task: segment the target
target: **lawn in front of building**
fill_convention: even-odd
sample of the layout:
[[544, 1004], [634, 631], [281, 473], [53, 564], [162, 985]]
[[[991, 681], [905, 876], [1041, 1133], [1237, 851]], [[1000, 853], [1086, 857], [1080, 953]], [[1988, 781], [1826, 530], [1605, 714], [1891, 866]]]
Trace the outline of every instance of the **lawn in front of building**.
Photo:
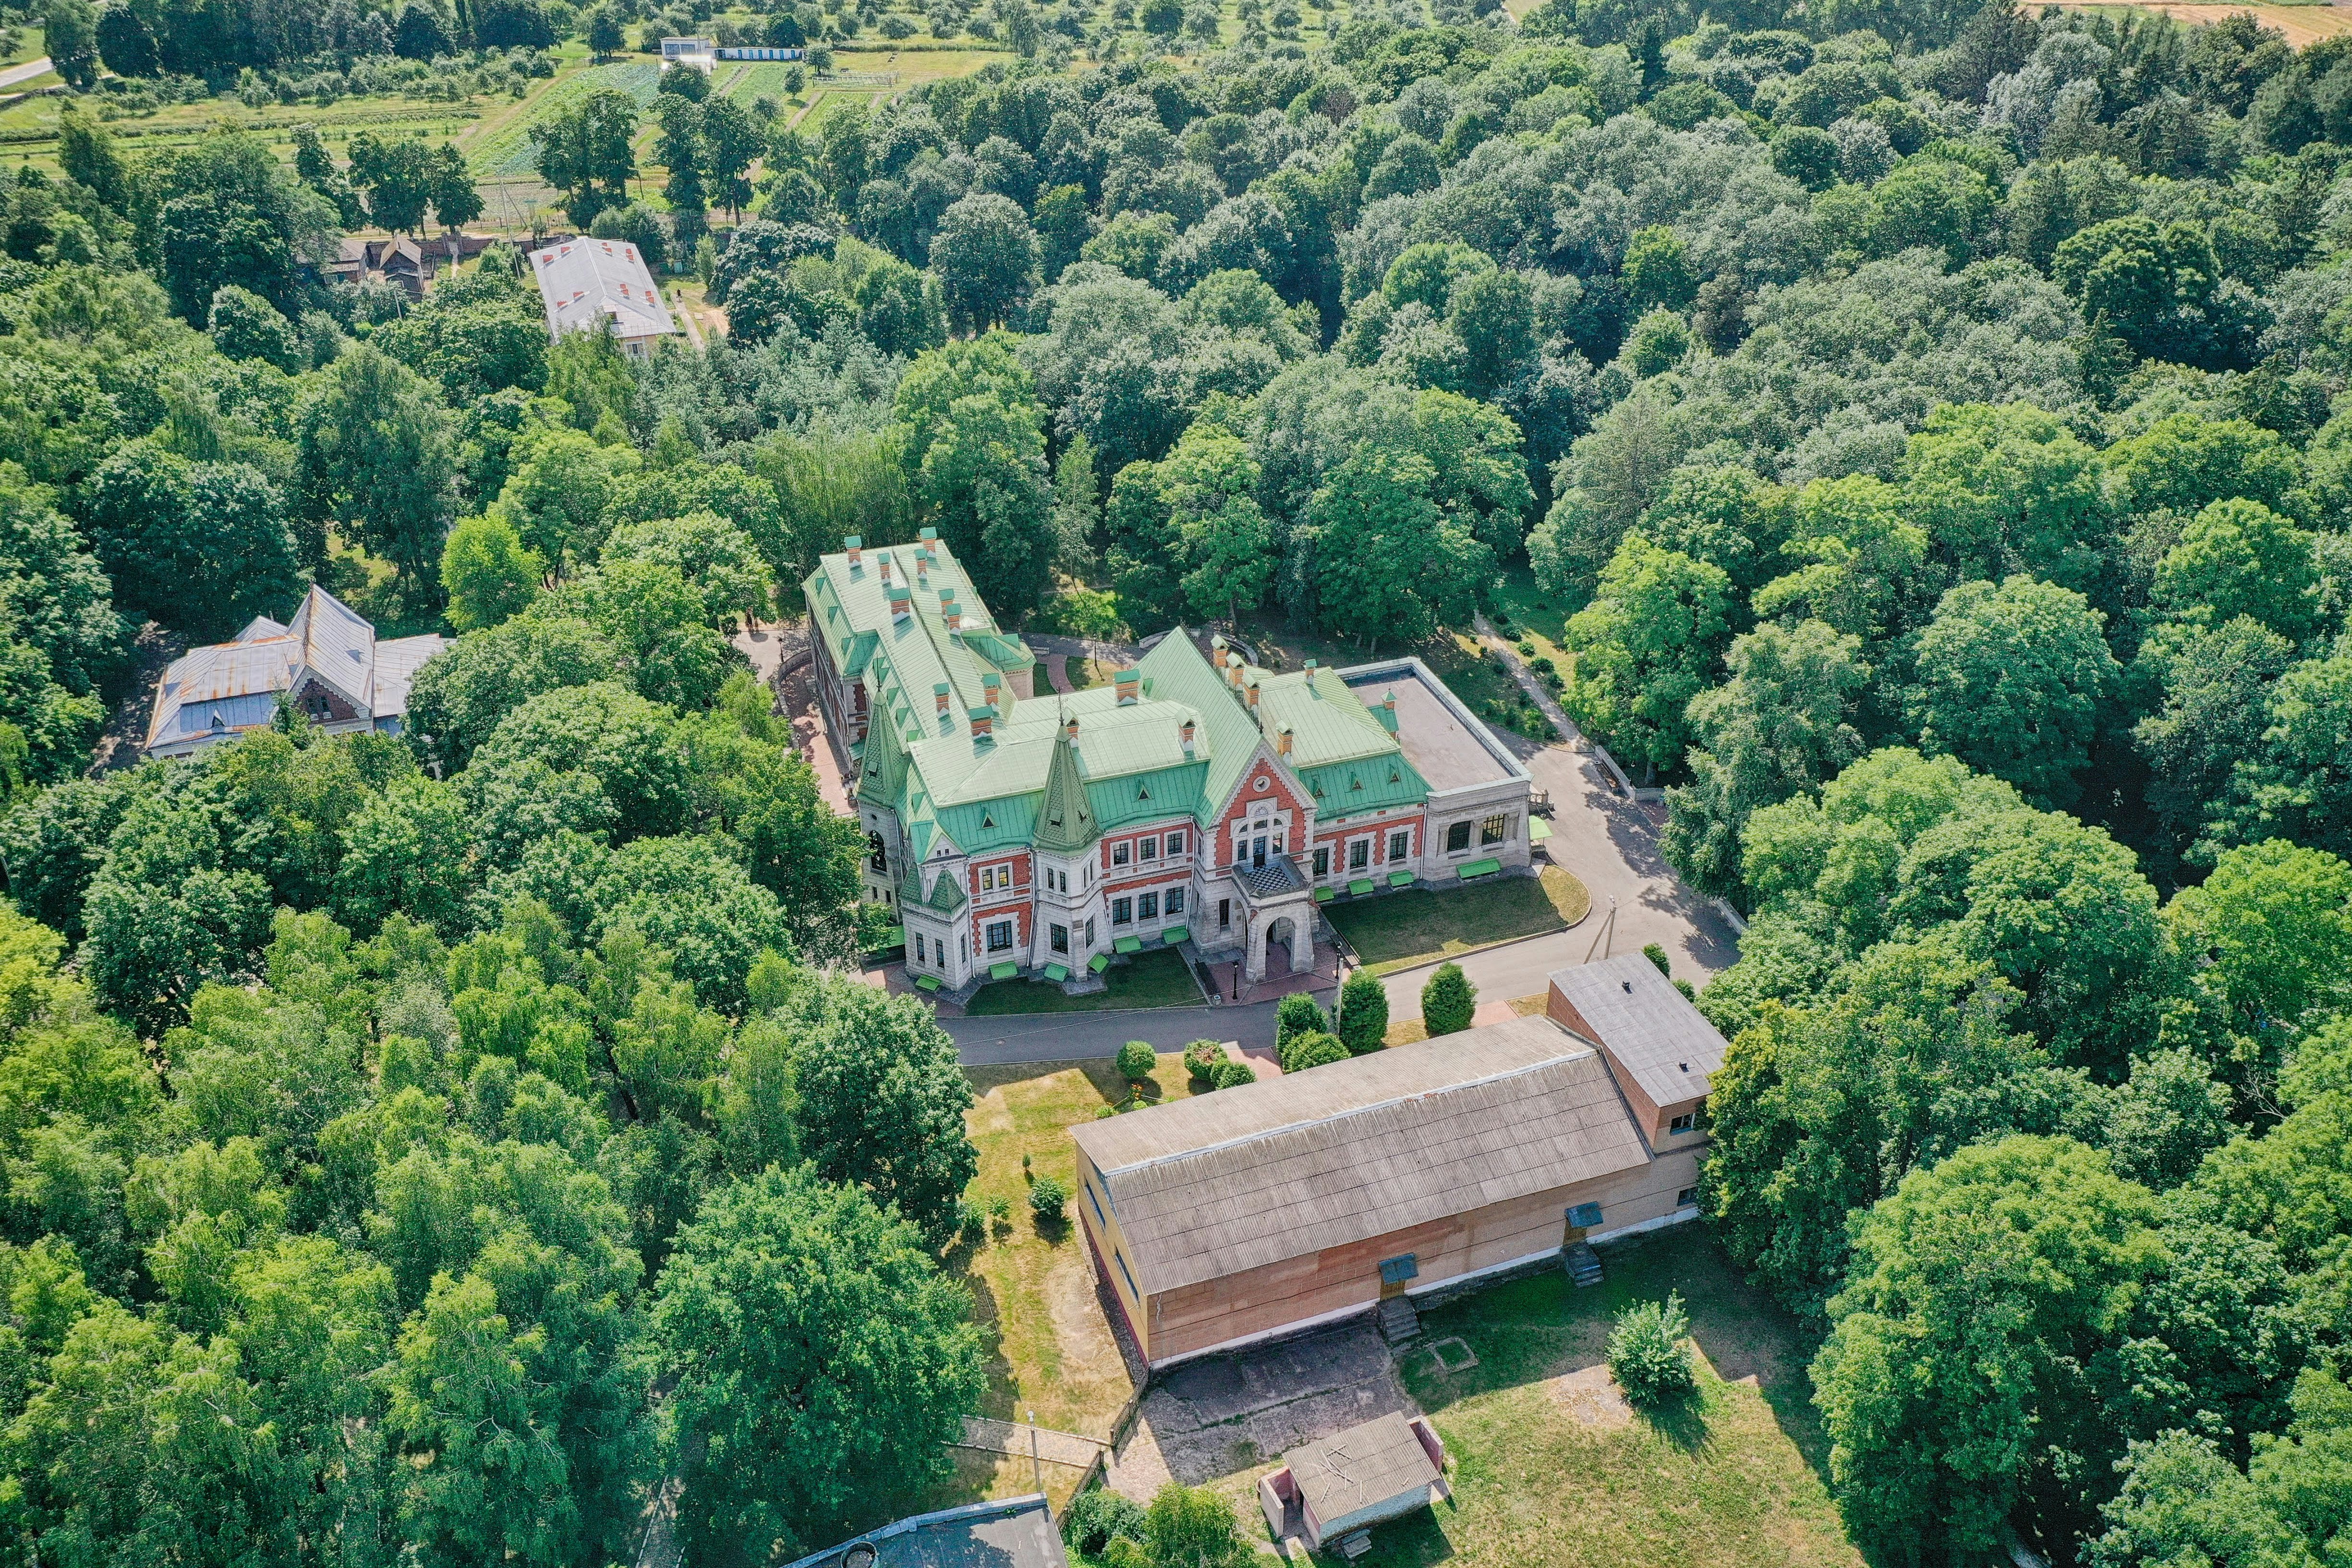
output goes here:
[[1325, 917], [1355, 949], [1361, 962], [1376, 974], [1384, 974], [1507, 942], [1568, 930], [1581, 921], [1590, 910], [1591, 895], [1580, 881], [1563, 868], [1549, 866], [1536, 878], [1507, 877], [1451, 889], [1414, 889], [1336, 901], [1322, 908]]
[[1053, 983], [1019, 977], [982, 985], [964, 1009], [968, 1016], [983, 1016], [1200, 1005], [1205, 1000], [1179, 950], [1159, 947], [1136, 954], [1105, 971], [1106, 991], [1072, 997]]
[[[1447, 1373], [1426, 1348], [1407, 1354], [1403, 1380], [1448, 1447], [1452, 1501], [1374, 1531], [1365, 1568], [1614, 1568], [1633, 1562], [1669, 1562], [1682, 1568], [1863, 1568], [1822, 1479], [1828, 1447], [1810, 1402], [1806, 1343], [1795, 1326], [1742, 1280], [1701, 1223], [1689, 1223], [1602, 1248], [1607, 1281], [1580, 1291], [1554, 1269], [1423, 1313], [1423, 1346], [1458, 1338], [1478, 1364]], [[1678, 1405], [1652, 1415], [1630, 1409], [1607, 1378], [1605, 1340], [1616, 1310], [1679, 1290], [1692, 1316], [1700, 1387]], [[1261, 1540], [1254, 1490], [1262, 1465], [1217, 1482]]]
[[[1060, 1224], [1037, 1222], [1028, 1201], [1034, 1180], [1050, 1176], [1077, 1201], [1075, 1149], [1068, 1130], [1131, 1098], [1145, 1104], [1187, 1098], [1191, 1092], [1181, 1053], [1160, 1056], [1152, 1079], [1130, 1087], [1107, 1060], [967, 1068], [977, 1098], [966, 1119], [979, 1158], [979, 1171], [966, 1198], [982, 1210], [997, 1201], [1004, 1216], [989, 1221], [980, 1240], [960, 1242], [948, 1259], [971, 1290], [988, 1358], [988, 1386], [980, 1414], [1001, 1420], [1026, 1421], [1033, 1410], [1040, 1426], [1106, 1439], [1133, 1387], [1098, 1297], [1074, 1206]], [[1047, 1463], [1036, 1469], [1028, 1458], [959, 1450], [955, 1482], [940, 1504], [1029, 1492], [1042, 1474], [1047, 1495], [1060, 1508], [1081, 1478], [1076, 1468]]]

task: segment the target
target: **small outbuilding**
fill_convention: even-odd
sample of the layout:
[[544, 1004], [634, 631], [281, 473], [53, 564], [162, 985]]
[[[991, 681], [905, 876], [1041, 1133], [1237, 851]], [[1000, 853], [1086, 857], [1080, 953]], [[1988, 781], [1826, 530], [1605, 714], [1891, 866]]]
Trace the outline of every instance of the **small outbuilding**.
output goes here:
[[1392, 1413], [1296, 1448], [1284, 1456], [1283, 1468], [1260, 1479], [1260, 1505], [1276, 1542], [1298, 1537], [1314, 1552], [1333, 1544], [1346, 1555], [1356, 1555], [1369, 1544], [1359, 1533], [1451, 1496], [1444, 1474], [1446, 1450], [1427, 1419]]
[[1045, 1497], [1033, 1494], [1007, 1500], [977, 1503], [903, 1519], [787, 1564], [785, 1568], [1067, 1568], [1067, 1559]]

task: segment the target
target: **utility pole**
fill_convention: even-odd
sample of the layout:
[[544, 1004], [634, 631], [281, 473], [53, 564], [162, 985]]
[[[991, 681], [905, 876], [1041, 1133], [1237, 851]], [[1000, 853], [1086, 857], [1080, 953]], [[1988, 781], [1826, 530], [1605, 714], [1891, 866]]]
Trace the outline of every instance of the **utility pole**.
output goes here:
[[1037, 1492], [1043, 1493], [1041, 1461], [1039, 1458], [1038, 1435], [1035, 1411], [1032, 1409], [1027, 1413], [1032, 1443], [1033, 1478]]

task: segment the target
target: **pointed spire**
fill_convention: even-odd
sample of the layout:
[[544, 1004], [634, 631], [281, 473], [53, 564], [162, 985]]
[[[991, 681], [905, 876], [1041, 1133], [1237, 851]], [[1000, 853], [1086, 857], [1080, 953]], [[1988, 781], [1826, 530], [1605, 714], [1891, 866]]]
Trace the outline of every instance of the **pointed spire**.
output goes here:
[[1099, 837], [1099, 826], [1088, 799], [1079, 767], [1074, 741], [1066, 728], [1056, 733], [1034, 834], [1034, 843], [1039, 848], [1066, 853], [1083, 851]]

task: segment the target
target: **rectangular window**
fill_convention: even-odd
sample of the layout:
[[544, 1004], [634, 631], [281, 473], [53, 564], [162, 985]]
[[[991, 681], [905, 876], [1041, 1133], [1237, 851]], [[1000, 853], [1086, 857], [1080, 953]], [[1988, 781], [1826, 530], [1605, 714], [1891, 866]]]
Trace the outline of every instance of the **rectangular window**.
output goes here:
[[1049, 928], [1049, 947], [1051, 951], [1059, 953], [1067, 953], [1069, 950], [1069, 935], [1067, 926], [1053, 923]]
[[1221, 929], [1229, 928], [1231, 921], [1231, 899], [1221, 899], [1219, 902], [1219, 925]]
[[1173, 888], [1167, 890], [1164, 898], [1165, 912], [1171, 917], [1183, 913], [1184, 909], [1185, 890], [1181, 888]]
[[1446, 850], [1449, 854], [1466, 852], [1469, 847], [1472, 825], [1465, 820], [1450, 825], [1447, 831]]
[[1129, 845], [1124, 842], [1113, 845], [1111, 850], [1111, 864], [1115, 867], [1127, 865], [1129, 861]]
[[1689, 1187], [1678, 1190], [1675, 1202], [1678, 1208], [1697, 1206], [1699, 1194], [1697, 1187]]
[[1696, 1114], [1692, 1112], [1685, 1112], [1672, 1118], [1669, 1123], [1668, 1131], [1670, 1134], [1687, 1134], [1696, 1131]]
[[1491, 845], [1504, 841], [1508, 836], [1510, 818], [1500, 814], [1487, 816], [1481, 825], [1481, 845]]
[[1165, 847], [1167, 854], [1171, 857], [1181, 855], [1185, 849], [1185, 835], [1181, 832], [1171, 832], [1166, 836]]
[[1138, 920], [1148, 921], [1158, 918], [1158, 893], [1147, 892], [1138, 896]]
[[1139, 1302], [1140, 1298], [1122, 1256], [1115, 1249], [1114, 1258], [1129, 1295]]
[[1349, 846], [1349, 868], [1354, 870], [1365, 868], [1369, 862], [1370, 841], [1359, 839]]
[[1111, 923], [1116, 926], [1132, 923], [1132, 900], [1121, 897], [1111, 900]]
[[921, 934], [916, 934], [914, 941], [917, 962], [921, 963], [927, 960], [925, 939]]
[[1089, 1179], [1085, 1184], [1087, 1193], [1091, 1205], [1097, 1213], [1098, 1223], [1107, 1226], [1108, 1222], [1103, 1211], [1100, 1200], [1096, 1192], [1093, 1182]]
[[1392, 862], [1404, 860], [1409, 856], [1410, 832], [1399, 830], [1390, 833], [1388, 843], [1388, 859]]
[[1328, 874], [1330, 863], [1330, 851], [1328, 847], [1318, 847], [1313, 853], [1313, 875], [1319, 879]]
[[1091, 948], [1097, 943], [1097, 922], [1089, 918], [1086, 925], [1085, 931], [1085, 940], [1087, 946]]
[[1014, 923], [1011, 921], [1001, 921], [989, 923], [985, 932], [988, 950], [992, 952], [1008, 951], [1013, 946]]
[[1157, 858], [1159, 854], [1159, 839], [1155, 837], [1145, 837], [1140, 840], [1138, 854], [1139, 859], [1150, 860]]

